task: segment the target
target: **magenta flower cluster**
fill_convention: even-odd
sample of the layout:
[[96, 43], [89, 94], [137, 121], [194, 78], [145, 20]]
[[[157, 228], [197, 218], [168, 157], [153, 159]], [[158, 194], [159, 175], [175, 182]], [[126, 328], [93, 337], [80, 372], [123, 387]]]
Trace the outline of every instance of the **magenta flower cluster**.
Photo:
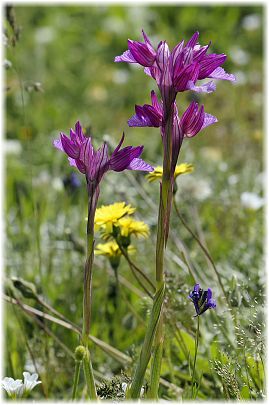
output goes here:
[[106, 172], [110, 170], [120, 172], [126, 169], [131, 170], [152, 171], [154, 168], [139, 158], [143, 151], [143, 146], [134, 147], [130, 146], [120, 149], [124, 140], [124, 133], [118, 145], [110, 156], [108, 154], [108, 147], [105, 142], [99, 149], [95, 151], [93, 146], [91, 137], [86, 137], [83, 133], [80, 122], [78, 121], [75, 126], [75, 130], [70, 129], [70, 138], [63, 133], [60, 133], [60, 139], [54, 140], [54, 146], [67, 154], [70, 165], [76, 167], [81, 173], [85, 174], [88, 185], [92, 185], [91, 189], [95, 191]]
[[[192, 137], [208, 126], [217, 122], [217, 118], [209, 114], [204, 111], [204, 106], [199, 107], [198, 103], [192, 102], [183, 114], [179, 118], [177, 106], [175, 102], [177, 93], [189, 90], [200, 93], [203, 92], [209, 93], [215, 91], [217, 85], [211, 80], [199, 85], [199, 80], [208, 79], [217, 79], [222, 80], [235, 81], [234, 75], [226, 73], [221, 66], [226, 60], [226, 54], [207, 54], [210, 44], [203, 46], [198, 44], [199, 33], [196, 31], [189, 41], [185, 43], [184, 40], [177, 44], [171, 52], [170, 51], [166, 41], [161, 41], [158, 46], [156, 51], [148, 37], [143, 30], [144, 42], [139, 42], [128, 39], [128, 49], [122, 55], [115, 58], [115, 62], [135, 63], [144, 67], [145, 73], [153, 78], [156, 82], [160, 91], [162, 100], [160, 103], [154, 91], [151, 92], [151, 97], [152, 105], [146, 104], [142, 106], [135, 105], [135, 114], [128, 122], [129, 126], [134, 127], [161, 127], [161, 134], [164, 135], [164, 126], [169, 113], [173, 110], [174, 118], [173, 135], [175, 150], [179, 151], [184, 137]], [[174, 156], [173, 160], [176, 161], [178, 156]]]

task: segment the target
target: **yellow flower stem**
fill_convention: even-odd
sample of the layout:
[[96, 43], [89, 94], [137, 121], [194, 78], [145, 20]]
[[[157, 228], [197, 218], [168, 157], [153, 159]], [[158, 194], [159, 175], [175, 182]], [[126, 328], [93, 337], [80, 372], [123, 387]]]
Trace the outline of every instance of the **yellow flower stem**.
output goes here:
[[151, 289], [153, 289], [154, 291], [155, 287], [154, 284], [152, 282], [143, 271], [136, 266], [130, 258], [128, 253], [126, 249], [122, 246], [121, 242], [117, 238], [117, 242], [121, 252], [124, 257], [129, 265], [130, 268], [134, 276], [138, 282], [141, 287], [143, 288], [147, 295], [149, 295], [152, 299], [153, 297], [153, 295], [152, 294], [140, 279], [137, 275], [136, 272], [142, 277], [143, 277], [146, 282], [150, 285]]

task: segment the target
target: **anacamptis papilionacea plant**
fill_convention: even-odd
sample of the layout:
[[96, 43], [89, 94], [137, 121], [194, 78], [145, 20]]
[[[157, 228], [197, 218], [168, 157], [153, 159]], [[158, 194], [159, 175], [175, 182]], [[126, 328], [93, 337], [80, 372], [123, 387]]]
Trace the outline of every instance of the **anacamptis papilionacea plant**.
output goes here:
[[[208, 126], [217, 122], [217, 118], [205, 112], [204, 107], [193, 101], [183, 113], [179, 115], [176, 100], [177, 94], [186, 91], [210, 93], [216, 90], [214, 79], [234, 81], [235, 77], [231, 74], [226, 73], [221, 66], [226, 60], [226, 54], [207, 54], [210, 45], [202, 46], [198, 44], [199, 32], [195, 33], [188, 42], [182, 41], [170, 52], [166, 41], [160, 41], [156, 50], [143, 30], [144, 42], [128, 40], [128, 50], [115, 58], [115, 62], [135, 63], [144, 67], [144, 72], [155, 80], [160, 93], [160, 101], [154, 91], [151, 92], [151, 103], [141, 106], [135, 105], [135, 115], [127, 121], [130, 127], [159, 127], [163, 146], [163, 172], [160, 187], [160, 192], [156, 252], [156, 290], [151, 313], [140, 356], [131, 385], [127, 392], [127, 398], [139, 399], [146, 370], [152, 354], [152, 361], [149, 393], [148, 398], [158, 398], [158, 392], [164, 340], [163, 321], [165, 285], [164, 262], [164, 254], [169, 232], [169, 226], [174, 183], [174, 173], [183, 139], [192, 137]], [[73, 391], [73, 398], [75, 400], [79, 374], [79, 364], [83, 361], [85, 378], [87, 383], [89, 396], [92, 400], [97, 398], [96, 389], [90, 356], [89, 343], [92, 285], [92, 272], [94, 256], [94, 218], [100, 191], [100, 183], [105, 173], [110, 170], [120, 172], [126, 169], [130, 170], [153, 171], [152, 167], [140, 158], [144, 146], [133, 147], [129, 146], [121, 149], [124, 136], [112, 154], [108, 156], [108, 147], [105, 142], [98, 150], [94, 150], [91, 138], [84, 135], [81, 124], [77, 122], [74, 130], [70, 129], [70, 138], [61, 132], [59, 139], [54, 141], [54, 146], [67, 154], [71, 166], [75, 166], [85, 176], [88, 193], [87, 253], [84, 271], [83, 328], [80, 345], [76, 350], [76, 366]], [[211, 79], [200, 84], [199, 80]]]
[[[170, 51], [166, 41], [160, 41], [156, 50], [143, 30], [144, 42], [128, 40], [128, 50], [115, 58], [115, 62], [135, 63], [144, 67], [144, 72], [155, 80], [160, 93], [160, 102], [154, 91], [151, 92], [151, 105], [135, 106], [135, 114], [127, 123], [132, 127], [160, 127], [161, 137], [163, 148], [163, 172], [160, 189], [159, 211], [156, 250], [156, 290], [151, 317], [142, 349], [140, 358], [131, 387], [127, 393], [130, 398], [138, 398], [139, 396], [147, 366], [151, 356], [152, 343], [154, 348], [152, 361], [149, 398], [157, 398], [162, 358], [164, 334], [163, 329], [163, 312], [165, 283], [164, 266], [164, 252], [168, 237], [174, 182], [174, 173], [183, 139], [193, 137], [206, 127], [217, 122], [217, 118], [205, 112], [203, 105], [199, 106], [197, 102], [191, 102], [187, 109], [180, 116], [176, 102], [177, 94], [186, 91], [209, 93], [215, 91], [216, 85], [212, 79], [235, 81], [234, 75], [226, 73], [221, 66], [226, 60], [226, 54], [207, 54], [210, 44], [202, 46], [198, 43], [199, 33], [195, 32], [187, 43], [183, 40]], [[210, 79], [200, 84], [199, 80]]]

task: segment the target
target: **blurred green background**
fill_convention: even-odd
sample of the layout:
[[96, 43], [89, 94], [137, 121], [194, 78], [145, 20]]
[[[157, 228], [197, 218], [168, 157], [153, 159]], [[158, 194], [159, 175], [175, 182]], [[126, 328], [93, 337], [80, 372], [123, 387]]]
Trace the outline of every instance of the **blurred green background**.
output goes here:
[[[83, 250], [78, 248], [84, 241], [87, 203], [83, 177], [78, 174], [82, 186], [73, 192], [66, 184], [72, 170], [65, 156], [52, 147], [52, 142], [61, 131], [68, 133], [78, 119], [93, 135], [97, 146], [105, 139], [112, 145], [119, 141], [123, 130], [126, 135], [125, 145], [145, 145], [143, 158], [153, 165], [161, 164], [162, 158], [160, 136], [156, 128], [128, 128], [127, 121], [134, 112], [134, 105], [149, 103], [151, 89], [157, 90], [154, 82], [135, 66], [114, 63], [114, 57], [127, 49], [127, 38], [141, 40], [142, 27], [157, 47], [158, 41], [166, 39], [171, 48], [199, 30], [201, 45], [212, 41], [211, 52], [228, 54], [224, 68], [237, 76], [237, 83], [217, 82], [217, 92], [207, 95], [184, 93], [177, 97], [180, 114], [193, 97], [205, 106], [205, 111], [217, 116], [219, 122], [192, 139], [185, 140], [178, 161], [195, 164], [195, 173], [179, 177], [177, 199], [179, 207], [190, 227], [205, 241], [220, 271], [224, 285], [229, 293], [242, 328], [248, 328], [251, 311], [257, 311], [256, 321], [261, 323], [265, 280], [263, 257], [263, 189], [264, 185], [263, 158], [263, 8], [259, 6], [90, 6], [39, 6], [29, 5], [10, 8], [5, 25], [5, 83], [6, 87], [5, 140], [5, 160], [6, 276], [9, 287], [13, 276], [20, 277], [35, 284], [38, 290], [52, 306], [76, 323], [81, 325]], [[53, 337], [19, 310], [6, 304], [6, 375], [20, 378], [23, 370], [38, 370], [44, 384], [32, 394], [36, 398], [70, 398], [73, 374], [73, 360], [65, 349], [73, 351], [78, 341], [75, 335], [55, 325], [45, 324], [57, 338]], [[174, 316], [192, 340], [194, 335], [193, 310], [185, 296], [193, 286], [187, 269], [182, 260], [183, 250], [198, 281], [214, 289], [215, 296], [221, 300], [221, 293], [215, 276], [198, 246], [173, 214], [167, 268], [170, 290], [175, 299]], [[144, 336], [144, 327], [123, 302], [115, 318], [109, 292], [112, 276], [107, 261], [97, 258], [94, 279], [94, 292], [92, 334], [135, 357]], [[103, 182], [99, 205], [123, 200], [137, 207], [136, 218], [144, 220], [151, 227], [151, 239], [137, 244], [138, 253], [134, 260], [153, 278], [154, 272], [154, 246], [157, 215], [158, 184], [148, 184], [141, 173], [109, 173]], [[232, 352], [223, 333], [223, 327], [229, 335], [229, 313], [219, 304], [216, 313], [226, 324], [220, 326], [212, 314], [204, 318], [204, 343], [199, 360], [209, 376], [200, 391], [201, 398], [225, 398], [218, 373], [214, 374], [208, 361], [211, 345], [216, 339], [223, 349]], [[119, 373], [122, 366], [94, 346], [94, 367], [104, 378]], [[188, 385], [188, 361], [178, 358], [177, 342], [173, 342], [171, 358], [175, 367], [173, 381], [184, 390]], [[139, 299], [129, 289], [126, 294], [140, 316], [145, 317], [150, 304], [146, 299]], [[170, 381], [169, 360], [164, 362], [163, 375]], [[122, 262], [121, 274], [130, 279], [128, 267]], [[163, 395], [170, 399], [176, 396], [164, 390]], [[244, 345], [250, 353], [254, 345]]]

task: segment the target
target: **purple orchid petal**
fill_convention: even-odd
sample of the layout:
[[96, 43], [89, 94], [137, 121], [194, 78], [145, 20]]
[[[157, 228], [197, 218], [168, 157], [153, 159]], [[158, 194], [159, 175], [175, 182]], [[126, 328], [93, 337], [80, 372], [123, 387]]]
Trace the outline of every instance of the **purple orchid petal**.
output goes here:
[[174, 67], [177, 60], [179, 63], [180, 58], [179, 60], [178, 58], [182, 57], [182, 51], [184, 47], [184, 41], [183, 39], [180, 43], [175, 46], [171, 53], [171, 58], [173, 68]]
[[219, 121], [218, 120], [215, 116], [214, 116], [210, 114], [206, 113], [205, 112], [204, 121], [204, 122], [201, 129], [202, 130], [207, 127]]
[[93, 163], [95, 153], [91, 142], [91, 138], [89, 137], [90, 138], [86, 138], [86, 140], [82, 145], [80, 149], [80, 153], [79, 157], [80, 161], [84, 163], [84, 165], [88, 168], [87, 171], [88, 173], [91, 169], [91, 166]]
[[163, 108], [162, 105], [158, 100], [158, 98], [154, 91], [152, 89], [151, 93], [151, 97], [152, 105], [157, 112], [158, 112], [161, 116], [163, 112]]
[[193, 48], [196, 44], [198, 40], [199, 36], [199, 32], [197, 30], [186, 44], [186, 47], [190, 47]]
[[122, 55], [118, 56], [115, 57], [114, 62], [120, 62], [133, 63], [137, 63], [136, 59], [135, 59], [130, 51], [131, 50], [126, 50], [128, 51], [125, 51]]
[[143, 146], [134, 147], [130, 146], [127, 146], [121, 150], [116, 153], [113, 153], [109, 161], [109, 169], [111, 170], [118, 171], [122, 171], [126, 169], [131, 163], [133, 159], [140, 157], [141, 154], [143, 150]]
[[196, 86], [193, 81], [189, 81], [187, 84], [186, 89], [194, 91], [198, 93], [210, 93], [215, 91], [216, 90], [216, 86], [214, 82], [212, 81], [203, 84], [199, 86]]
[[54, 147], [64, 152], [65, 152], [62, 145], [61, 139], [55, 139], [57, 140], [53, 140], [53, 143]]
[[185, 137], [192, 137], [196, 135], [201, 129], [204, 123], [205, 115], [204, 110], [204, 106], [202, 105], [199, 110], [199, 108], [198, 103], [194, 102], [192, 102], [182, 116], [180, 121], [182, 126], [183, 132]]
[[135, 60], [141, 65], [147, 67], [152, 66], [155, 60], [156, 54], [157, 53], [153, 50], [146, 44], [140, 42], [129, 40], [128, 41], [128, 47], [130, 52]]
[[198, 79], [204, 79], [208, 77], [214, 70], [224, 63], [227, 57], [225, 54], [212, 54], [208, 55], [205, 55], [203, 59], [199, 62], [200, 67]]
[[123, 131], [123, 134], [121, 138], [119, 143], [115, 149], [113, 153], [115, 154], [116, 153], [119, 151], [121, 146], [124, 141], [125, 137], [125, 133]]
[[146, 104], [142, 106], [136, 105], [135, 104], [135, 108], [136, 114], [129, 119], [127, 124], [131, 127], [160, 127], [162, 123], [162, 107], [159, 103], [157, 97], [154, 92], [151, 92], [151, 97], [153, 105]]
[[232, 81], [236, 81], [236, 77], [232, 74], [226, 73], [224, 69], [221, 67], [219, 67], [215, 69], [208, 77], [215, 79], [224, 80]]
[[68, 159], [71, 167], [72, 166], [73, 166], [77, 168], [81, 173], [85, 174], [86, 172], [86, 168], [84, 164], [78, 159], [74, 159], [69, 157]]
[[178, 116], [177, 109], [176, 107], [176, 112], [174, 118], [174, 122], [172, 136], [172, 153], [171, 168], [171, 172], [174, 173], [178, 158], [179, 153], [182, 143], [184, 136], [184, 135], [180, 121], [179, 117]]
[[179, 72], [178, 71], [178, 75], [173, 77], [173, 83], [176, 90], [176, 91], [181, 92], [185, 90], [189, 81], [193, 81], [194, 83], [197, 79], [199, 74], [199, 65], [196, 61], [190, 65], [188, 65]]
[[80, 144], [82, 144], [86, 138], [84, 134], [83, 135], [82, 127], [79, 121], [77, 121], [75, 125], [75, 130], [77, 137], [77, 142]]
[[154, 53], [155, 51], [154, 47], [153, 47], [151, 42], [149, 38], [146, 34], [142, 28], [142, 32], [144, 39], [144, 40], [151, 52]]
[[69, 139], [66, 135], [62, 134], [61, 135], [61, 140], [62, 146], [66, 154], [70, 157], [75, 159], [79, 157], [79, 148], [76, 144], [76, 143]]
[[161, 72], [164, 72], [164, 70], [168, 62], [169, 57], [170, 55], [170, 51], [166, 41], [161, 41], [158, 46], [157, 51], [156, 58], [156, 62]]
[[134, 158], [131, 162], [126, 169], [130, 170], [143, 171], [151, 172], [154, 171], [154, 168], [143, 160], [139, 158]]

